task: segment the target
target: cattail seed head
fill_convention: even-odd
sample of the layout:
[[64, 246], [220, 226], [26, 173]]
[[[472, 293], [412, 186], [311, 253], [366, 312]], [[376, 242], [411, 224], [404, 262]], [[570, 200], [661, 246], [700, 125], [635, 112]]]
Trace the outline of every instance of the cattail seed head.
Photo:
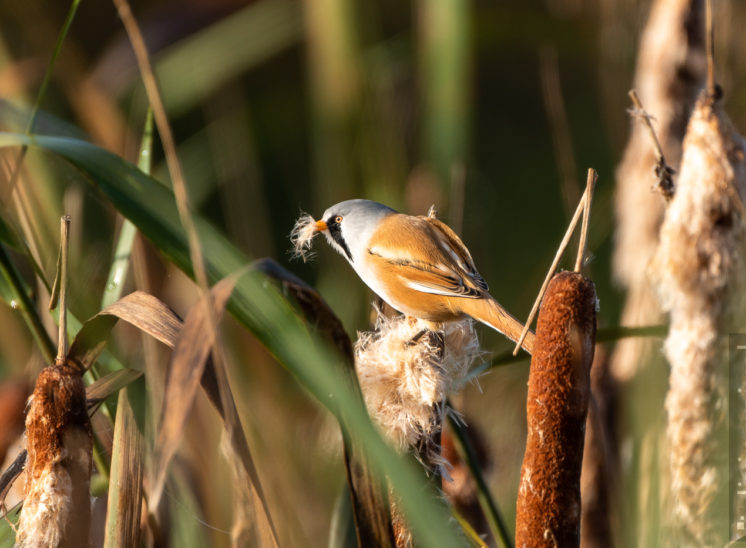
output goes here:
[[90, 498], [89, 491], [92, 443], [91, 428], [87, 412], [85, 389], [79, 370], [67, 364], [49, 366], [42, 370], [37, 379], [34, 391], [29, 401], [26, 424], [27, 452], [25, 499], [18, 526], [17, 545], [21, 548], [39, 548], [53, 546], [57, 548], [76, 548], [88, 546], [89, 541], [90, 519]]

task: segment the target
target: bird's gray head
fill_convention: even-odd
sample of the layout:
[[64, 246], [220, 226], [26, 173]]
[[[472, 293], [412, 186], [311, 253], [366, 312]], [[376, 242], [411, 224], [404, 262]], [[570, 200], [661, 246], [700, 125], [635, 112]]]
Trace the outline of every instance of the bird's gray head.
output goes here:
[[321, 220], [326, 226], [324, 233], [331, 246], [353, 263], [355, 258], [363, 249], [381, 219], [397, 212], [391, 208], [373, 201], [361, 199], [355, 199], [338, 203], [328, 208], [324, 213]]

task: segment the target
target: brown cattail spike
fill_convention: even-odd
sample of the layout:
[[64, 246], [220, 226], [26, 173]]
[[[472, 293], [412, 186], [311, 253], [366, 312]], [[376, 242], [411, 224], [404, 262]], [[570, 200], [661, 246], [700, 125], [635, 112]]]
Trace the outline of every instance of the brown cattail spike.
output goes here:
[[87, 412], [85, 388], [77, 368], [68, 363], [46, 367], [39, 374], [33, 394], [30, 399], [26, 422], [28, 458], [26, 468], [25, 500], [18, 526], [17, 545], [21, 548], [41, 547], [72, 548], [88, 546], [90, 523], [90, 500], [89, 489], [92, 445], [91, 428]]
[[578, 273], [562, 272], [554, 276], [550, 283], [539, 313], [534, 351], [529, 379], [527, 403], [528, 434], [518, 493], [516, 525], [516, 547], [578, 546], [580, 531], [580, 478], [588, 404], [590, 395], [590, 369], [594, 353], [597, 303], [594, 284]]

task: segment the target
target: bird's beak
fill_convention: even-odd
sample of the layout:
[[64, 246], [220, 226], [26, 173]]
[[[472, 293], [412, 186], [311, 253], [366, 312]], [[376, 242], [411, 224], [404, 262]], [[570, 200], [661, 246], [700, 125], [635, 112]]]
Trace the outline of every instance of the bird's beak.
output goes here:
[[328, 227], [325, 221], [321, 220], [315, 222], [315, 227], [318, 232], [322, 232], [328, 229]]

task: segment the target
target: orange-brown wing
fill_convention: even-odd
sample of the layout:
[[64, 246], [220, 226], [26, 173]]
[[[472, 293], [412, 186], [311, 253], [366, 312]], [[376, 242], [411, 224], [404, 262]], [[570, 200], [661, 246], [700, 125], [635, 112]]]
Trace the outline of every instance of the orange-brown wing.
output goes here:
[[[387, 263], [389, 272], [397, 275], [401, 282], [413, 290], [452, 297], [482, 298], [487, 290], [487, 285], [474, 267], [470, 255], [458, 237], [444, 224], [425, 217], [400, 216], [396, 215], [384, 220], [373, 238], [376, 244], [367, 250], [377, 260]], [[443, 231], [441, 226], [446, 227], [448, 232]]]
[[439, 231], [447, 242], [449, 251], [452, 255], [462, 273], [473, 281], [479, 287], [486, 291], [489, 289], [487, 283], [479, 273], [476, 268], [470, 253], [457, 234], [447, 225], [434, 217], [419, 217], [419, 218], [432, 225], [435, 230]]

